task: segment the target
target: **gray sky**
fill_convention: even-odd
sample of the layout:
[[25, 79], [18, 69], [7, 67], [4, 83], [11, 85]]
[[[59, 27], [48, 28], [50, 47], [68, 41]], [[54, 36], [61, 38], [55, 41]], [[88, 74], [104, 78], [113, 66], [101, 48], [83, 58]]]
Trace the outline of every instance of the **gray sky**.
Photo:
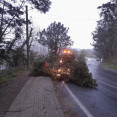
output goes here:
[[40, 29], [47, 28], [49, 24], [55, 21], [57, 22], [61, 22], [65, 27], [69, 27], [69, 34], [74, 42], [74, 43], [73, 47], [76, 48], [86, 49], [89, 48], [94, 48], [89, 44], [92, 43], [92, 37], [91, 32], [93, 32], [96, 26], [96, 22], [99, 18], [99, 10], [96, 8], [104, 3], [110, 1], [108, 0], [51, 0], [52, 2], [51, 9], [46, 14], [42, 14], [38, 12], [34, 11], [34, 10], [29, 12], [29, 16], [32, 16], [33, 21], [35, 26]]

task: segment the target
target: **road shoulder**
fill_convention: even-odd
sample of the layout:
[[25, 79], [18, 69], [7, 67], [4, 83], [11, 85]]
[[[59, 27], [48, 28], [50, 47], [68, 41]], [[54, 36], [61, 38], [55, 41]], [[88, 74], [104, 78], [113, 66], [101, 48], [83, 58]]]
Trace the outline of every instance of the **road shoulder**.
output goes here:
[[64, 116], [67, 117], [80, 117], [80, 111], [79, 113], [76, 107], [77, 107], [77, 106], [75, 102], [71, 96], [69, 94], [65, 88], [63, 83], [62, 82], [54, 81], [53, 82], [53, 86], [54, 84], [56, 94], [60, 104], [64, 113]]

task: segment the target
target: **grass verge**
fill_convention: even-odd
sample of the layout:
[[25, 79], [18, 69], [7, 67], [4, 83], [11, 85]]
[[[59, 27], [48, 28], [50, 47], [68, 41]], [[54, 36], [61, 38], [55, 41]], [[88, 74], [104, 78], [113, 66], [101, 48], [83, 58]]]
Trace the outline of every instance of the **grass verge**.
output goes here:
[[112, 63], [103, 62], [102, 65], [107, 68], [111, 69], [115, 71], [117, 71], [117, 65]]
[[19, 74], [20, 73], [26, 70], [26, 67], [17, 67], [19, 68], [14, 68], [7, 70], [1, 70], [0, 73], [0, 86], [3, 84], [7, 84], [7, 82], [13, 78], [17, 77]]

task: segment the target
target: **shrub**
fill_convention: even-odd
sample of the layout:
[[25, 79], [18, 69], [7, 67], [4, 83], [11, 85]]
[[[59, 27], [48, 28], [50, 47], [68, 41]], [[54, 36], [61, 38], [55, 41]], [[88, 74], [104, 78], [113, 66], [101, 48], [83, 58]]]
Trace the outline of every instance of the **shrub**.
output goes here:
[[48, 75], [49, 73], [48, 74], [49, 70], [50, 69], [45, 68], [48, 66], [45, 66], [47, 59], [47, 57], [43, 56], [38, 56], [40, 57], [36, 59], [34, 63], [33, 67], [30, 74], [32, 76], [39, 76]]
[[10, 80], [7, 78], [0, 78], [0, 89], [3, 84], [8, 84], [6, 83]]
[[33, 63], [35, 64], [34, 65], [32, 71], [30, 75], [33, 76], [42, 76], [43, 74], [43, 67], [45, 63], [44, 61], [37, 61]]
[[90, 88], [93, 87], [97, 86], [96, 80], [92, 78], [92, 74], [90, 73], [89, 72], [88, 68], [85, 61], [84, 60], [80, 60], [78, 61], [73, 61], [71, 65], [71, 78], [70, 79], [72, 82], [81, 86], [90, 87]]
[[0, 84], [4, 84], [8, 82], [8, 78], [1, 78], [0, 80]]
[[51, 68], [47, 67], [44, 66], [43, 69], [43, 75], [46, 76], [50, 76], [51, 74]]

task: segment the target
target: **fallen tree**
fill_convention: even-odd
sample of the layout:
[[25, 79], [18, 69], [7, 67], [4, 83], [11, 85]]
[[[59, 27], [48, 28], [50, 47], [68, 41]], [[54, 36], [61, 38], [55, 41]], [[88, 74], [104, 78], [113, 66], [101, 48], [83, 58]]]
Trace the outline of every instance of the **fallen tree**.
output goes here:
[[66, 82], [71, 82], [76, 84], [80, 86], [88, 87], [92, 88], [97, 86], [96, 80], [92, 78], [92, 74], [89, 72], [88, 68], [84, 59], [80, 56], [76, 58], [75, 57], [73, 54], [60, 54], [62, 55], [55, 56], [53, 55], [44, 57], [44, 56], [39, 57], [35, 62], [34, 66], [31, 72], [31, 75], [34, 76], [49, 76], [54, 80], [64, 80]]

